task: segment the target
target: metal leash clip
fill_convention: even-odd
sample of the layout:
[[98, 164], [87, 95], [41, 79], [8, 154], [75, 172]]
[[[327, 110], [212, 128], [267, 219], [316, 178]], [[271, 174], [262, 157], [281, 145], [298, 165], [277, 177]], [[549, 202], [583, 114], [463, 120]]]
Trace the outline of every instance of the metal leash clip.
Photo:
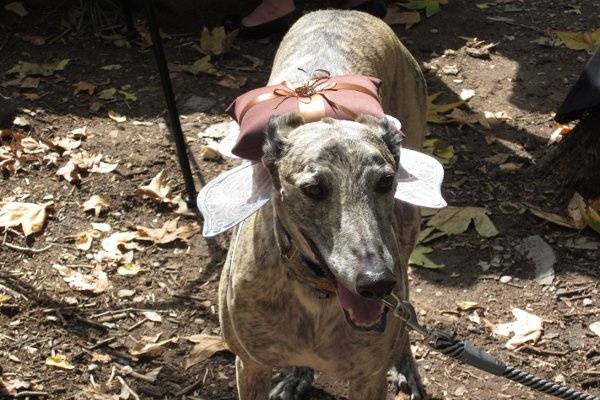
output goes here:
[[387, 297], [382, 300], [385, 306], [391, 310], [395, 316], [406, 323], [409, 328], [419, 333], [429, 340], [434, 340], [435, 336], [433, 333], [422, 326], [418, 323], [415, 309], [410, 302], [404, 300], [400, 300], [396, 294], [392, 293]]

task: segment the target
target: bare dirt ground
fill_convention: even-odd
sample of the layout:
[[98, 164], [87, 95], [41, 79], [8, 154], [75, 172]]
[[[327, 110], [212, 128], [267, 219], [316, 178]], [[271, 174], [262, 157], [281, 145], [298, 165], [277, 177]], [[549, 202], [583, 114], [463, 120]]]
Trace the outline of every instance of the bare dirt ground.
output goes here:
[[[176, 217], [173, 207], [134, 195], [135, 190], [165, 169], [175, 193], [184, 189], [173, 147], [164, 124], [165, 107], [151, 49], [134, 43], [129, 47], [117, 47], [109, 29], [103, 37], [87, 32], [64, 31], [69, 7], [44, 7], [21, 18], [4, 10], [0, 17], [0, 75], [21, 61], [44, 63], [70, 58], [66, 67], [25, 88], [8, 84], [15, 75], [0, 76], [0, 94], [14, 102], [29, 125], [11, 129], [41, 141], [68, 137], [73, 129], [87, 127], [80, 148], [118, 166], [112, 173], [83, 173], [80, 184], [69, 183], [55, 174], [70, 158], [62, 149], [55, 164], [33, 154], [17, 173], [4, 171], [0, 185], [0, 201], [53, 202], [52, 210], [42, 232], [25, 238], [19, 229], [6, 230], [0, 250], [0, 293], [11, 297], [0, 303], [0, 368], [2, 382], [17, 386], [17, 392], [40, 391], [55, 399], [113, 399], [122, 389], [118, 380], [94, 390], [91, 380], [100, 385], [110, 379], [113, 370], [143, 399], [235, 399], [233, 355], [224, 351], [186, 369], [193, 343], [185, 337], [201, 333], [218, 336], [219, 328], [215, 306], [218, 281], [229, 239], [227, 234], [209, 240], [196, 233], [188, 242], [176, 241], [163, 245], [143, 245], [134, 252], [134, 264], [144, 269], [136, 275], [122, 275], [108, 262], [95, 263], [92, 256], [100, 250], [101, 239], [95, 239], [89, 251], [77, 250], [71, 237], [90, 228], [90, 222], [108, 223], [114, 231], [132, 230], [137, 225], [155, 228]], [[587, 326], [600, 319], [598, 235], [589, 229], [579, 232], [558, 227], [519, 210], [534, 207], [553, 212], [563, 210], [571, 194], [532, 173], [533, 168], [548, 151], [547, 139], [554, 126], [550, 118], [581, 71], [588, 54], [563, 47], [545, 47], [531, 41], [541, 38], [547, 29], [585, 31], [599, 27], [600, 3], [593, 1], [489, 1], [484, 8], [465, 0], [451, 0], [440, 13], [407, 30], [395, 27], [400, 38], [422, 64], [431, 93], [441, 92], [440, 103], [455, 100], [464, 87], [476, 91], [467, 107], [474, 111], [506, 112], [509, 119], [490, 128], [432, 124], [430, 136], [453, 144], [456, 155], [446, 166], [444, 196], [452, 206], [485, 206], [501, 234], [486, 240], [474, 230], [430, 242], [432, 259], [447, 266], [436, 270], [411, 267], [412, 297], [423, 324], [452, 331], [519, 368], [600, 395], [600, 339]], [[241, 89], [224, 88], [213, 76], [171, 73], [199, 186], [235, 163], [202, 159], [199, 155], [204, 139], [198, 134], [211, 124], [227, 120], [224, 110], [236, 95], [265, 83], [277, 42], [237, 42], [233, 52], [217, 61], [220, 71], [249, 80]], [[414, 352], [432, 398], [498, 399], [509, 398], [537, 399], [543, 396], [434, 354], [414, 335]], [[507, 338], [493, 336], [485, 324], [511, 321], [514, 306], [543, 317], [545, 330], [541, 342], [515, 352], [504, 348]], [[540, 286], [534, 279], [533, 264], [522, 256], [516, 247], [531, 235], [539, 235], [557, 252], [556, 277], [552, 286]], [[52, 266], [56, 263], [87, 274], [98, 266], [106, 273], [110, 287], [96, 295], [72, 289]], [[200, 20], [197, 30], [184, 32], [174, 29], [164, 43], [170, 63], [190, 63], [201, 57], [193, 45], [199, 41]], [[319, 376], [307, 399], [345, 399], [346, 384]], [[466, 42], [474, 37], [496, 45], [487, 60], [468, 55]], [[93, 195], [104, 195], [111, 207], [98, 217], [82, 211], [81, 205]], [[131, 355], [137, 341], [144, 344], [178, 337], [152, 354]], [[114, 99], [100, 100], [98, 92], [112, 87], [137, 95], [135, 102], [118, 93]], [[63, 369], [44, 365], [53, 353], [65, 356], [74, 369]], [[211, 102], [202, 112], [182, 106], [194, 95]], [[472, 311], [457, 311], [456, 301], [478, 302], [478, 322]], [[95, 94], [74, 93], [74, 85], [83, 80], [96, 86]], [[252, 69], [241, 53], [260, 58], [265, 64]], [[109, 109], [128, 117], [120, 124], [107, 117]], [[195, 217], [181, 217], [179, 224], [193, 224]], [[445, 74], [444, 67], [456, 65], [457, 74]], [[485, 158], [503, 153], [501, 163]], [[157, 376], [140, 376], [161, 367]], [[500, 276], [512, 276], [509, 283], [501, 283]], [[45, 250], [34, 253], [14, 246]], [[121, 69], [101, 69], [118, 63]], [[574, 244], [589, 241], [588, 249]], [[500, 169], [502, 162], [517, 165]], [[127, 365], [136, 373], [127, 375]]]

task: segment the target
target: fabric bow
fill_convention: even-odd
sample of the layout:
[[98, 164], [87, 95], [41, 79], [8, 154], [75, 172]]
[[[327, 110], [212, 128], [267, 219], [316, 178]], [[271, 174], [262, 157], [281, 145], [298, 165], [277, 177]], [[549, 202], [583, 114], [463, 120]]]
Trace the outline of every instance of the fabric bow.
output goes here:
[[337, 113], [337, 110], [341, 110], [355, 118], [357, 115], [349, 108], [330, 99], [327, 95], [327, 91], [348, 90], [357, 91], [369, 95], [379, 102], [379, 98], [368, 89], [360, 85], [346, 82], [337, 82], [330, 80], [331, 76], [329, 71], [322, 69], [317, 69], [313, 75], [313, 77], [304, 82], [297, 84], [292, 84], [286, 81], [282, 82], [280, 87], [276, 87], [270, 92], [260, 94], [247, 104], [241, 112], [238, 118], [238, 123], [241, 123], [245, 115], [250, 109], [258, 104], [275, 99], [282, 98], [273, 108], [274, 111], [285, 101], [291, 98], [297, 99], [298, 103], [298, 111], [307, 122], [317, 121], [326, 116], [326, 103]]

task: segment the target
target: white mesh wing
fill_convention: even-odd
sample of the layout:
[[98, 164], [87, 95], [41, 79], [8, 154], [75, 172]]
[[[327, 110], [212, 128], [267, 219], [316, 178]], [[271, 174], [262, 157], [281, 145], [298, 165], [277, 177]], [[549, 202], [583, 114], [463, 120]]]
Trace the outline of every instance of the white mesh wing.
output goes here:
[[208, 183], [199, 193], [197, 199], [198, 208], [204, 217], [203, 236], [208, 237], [214, 236], [227, 230], [236, 225], [256, 212], [270, 200], [272, 185], [270, 177], [267, 171], [261, 164], [253, 163], [246, 163], [223, 173]]
[[395, 194], [396, 199], [415, 205], [430, 208], [444, 208], [447, 204], [441, 193], [441, 186], [444, 174], [443, 166], [434, 158], [422, 153], [404, 148], [401, 149], [400, 156], [400, 163], [402, 168], [399, 171], [399, 178], [397, 188]]

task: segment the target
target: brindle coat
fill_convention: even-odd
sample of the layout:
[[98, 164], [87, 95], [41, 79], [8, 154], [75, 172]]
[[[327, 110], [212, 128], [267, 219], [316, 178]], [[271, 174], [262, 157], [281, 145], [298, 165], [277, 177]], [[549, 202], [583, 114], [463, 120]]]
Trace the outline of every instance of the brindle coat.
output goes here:
[[[354, 291], [356, 277], [362, 268], [389, 268], [398, 281], [394, 291], [402, 298], [408, 298], [407, 264], [419, 227], [418, 208], [393, 200], [393, 190], [384, 194], [371, 193], [381, 176], [394, 173], [398, 166], [398, 136], [388, 124], [365, 116], [355, 122], [327, 119], [306, 125], [297, 114], [273, 117], [268, 127], [263, 162], [271, 173], [274, 185], [272, 202], [241, 224], [234, 234], [219, 286], [220, 323], [227, 343], [236, 355], [238, 393], [241, 400], [263, 400], [269, 397], [272, 367], [295, 367], [292, 373], [271, 392], [271, 398], [294, 399], [311, 383], [313, 369], [340, 379], [350, 379], [350, 400], [376, 400], [386, 398], [386, 372], [391, 369], [398, 387], [409, 387], [416, 399], [424, 394], [411, 353], [405, 328], [395, 317], [388, 316], [385, 333], [360, 332], [348, 325], [336, 295], [325, 298], [304, 283], [290, 276], [288, 262], [281, 252], [291, 245], [274, 220], [274, 212], [303, 255], [318, 257], [303, 238], [310, 238], [337, 281]], [[360, 12], [331, 10], [311, 13], [301, 18], [285, 36], [276, 55], [269, 83], [304, 81], [307, 77], [299, 68], [309, 71], [325, 69], [333, 75], [356, 74], [378, 77], [382, 82], [380, 93], [384, 111], [402, 121], [405, 147], [420, 150], [425, 131], [426, 86], [418, 65], [390, 28], [379, 19]], [[307, 197], [301, 188], [313, 184], [316, 176], [328, 195], [319, 201]]]

